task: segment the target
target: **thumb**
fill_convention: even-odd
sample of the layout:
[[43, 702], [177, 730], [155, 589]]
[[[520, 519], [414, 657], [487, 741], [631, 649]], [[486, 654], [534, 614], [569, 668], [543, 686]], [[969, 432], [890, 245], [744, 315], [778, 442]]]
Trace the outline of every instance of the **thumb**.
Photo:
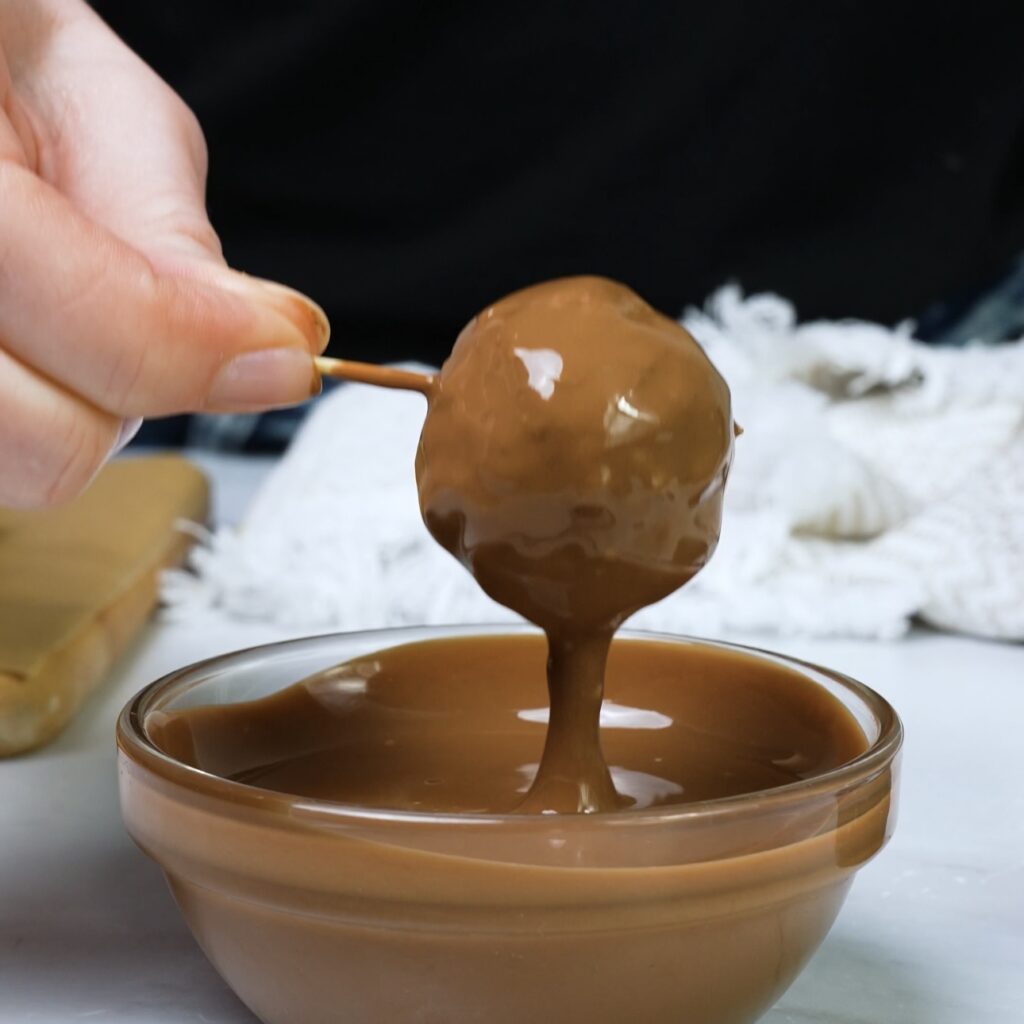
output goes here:
[[[197, 410], [224, 411], [259, 408], [307, 397], [313, 375], [310, 356], [325, 349], [330, 331], [324, 311], [299, 293], [228, 269], [206, 213], [206, 145], [197, 120], [176, 95], [86, 8], [77, 29], [88, 36], [65, 48], [46, 70], [52, 86], [73, 111], [40, 167], [41, 181], [11, 176], [24, 202], [0, 197], [0, 219], [13, 247], [30, 232], [36, 246], [18, 253], [18, 269], [25, 268], [22, 318], [15, 333], [17, 354], [62, 381], [60, 364], [77, 375], [78, 389], [102, 408], [123, 415], [156, 415]], [[235, 357], [260, 352], [274, 353], [249, 361], [248, 389], [228, 367]], [[37, 251], [42, 243], [58, 255], [46, 283]], [[27, 202], [39, 210], [35, 231], [24, 217], [7, 218], [7, 211], [25, 210]], [[102, 55], [102, 75], [80, 57], [82, 51]], [[78, 325], [70, 323], [62, 309], [72, 294]], [[87, 356], [97, 364], [94, 373], [81, 365]], [[40, 336], [47, 325], [55, 330], [48, 342]]]
[[301, 401], [319, 387], [311, 357], [325, 348], [328, 332], [326, 318], [314, 304], [291, 290], [230, 271], [217, 260], [216, 254], [156, 245], [150, 258], [79, 211], [66, 197], [24, 167], [0, 162], [0, 222], [4, 223], [2, 263], [17, 266], [17, 275], [0, 273], [0, 334], [7, 349], [19, 359], [105, 411], [124, 417], [164, 415], [178, 412], [250, 410]]

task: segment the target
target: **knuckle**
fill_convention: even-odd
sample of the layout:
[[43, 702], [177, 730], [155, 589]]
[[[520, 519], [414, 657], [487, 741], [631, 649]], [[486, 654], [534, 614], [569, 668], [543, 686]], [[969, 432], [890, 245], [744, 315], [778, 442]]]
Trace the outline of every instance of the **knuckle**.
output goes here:
[[109, 450], [100, 430], [84, 417], [73, 417], [61, 435], [52, 443], [45, 459], [45, 468], [39, 477], [35, 493], [35, 504], [40, 507], [51, 507], [65, 503], [84, 491], [106, 460]]
[[147, 346], [134, 339], [126, 339], [111, 356], [110, 364], [99, 402], [103, 408], [119, 415], [134, 415], [140, 413], [136, 407], [140, 397], [147, 389], [144, 385], [149, 375], [148, 370]]
[[209, 221], [196, 215], [176, 227], [176, 235], [187, 239], [200, 250], [218, 256], [222, 256], [222, 245], [219, 237]]
[[223, 360], [222, 346], [217, 343], [224, 331], [219, 328], [219, 306], [209, 289], [183, 278], [157, 276], [148, 283], [139, 305], [141, 313], [135, 326], [107, 344], [101, 376], [99, 369], [94, 371], [94, 387], [89, 397], [100, 409], [117, 417], [151, 417], [177, 414], [200, 408], [208, 381]]
[[195, 166], [204, 178], [208, 167], [208, 150], [204, 132], [197, 117], [188, 105], [175, 95], [174, 102], [174, 118], [180, 126], [182, 137]]
[[63, 391], [19, 364], [0, 346], [0, 505], [24, 508], [44, 508], [64, 503], [82, 492], [107, 459], [120, 434], [121, 421], [100, 411], [85, 401]]

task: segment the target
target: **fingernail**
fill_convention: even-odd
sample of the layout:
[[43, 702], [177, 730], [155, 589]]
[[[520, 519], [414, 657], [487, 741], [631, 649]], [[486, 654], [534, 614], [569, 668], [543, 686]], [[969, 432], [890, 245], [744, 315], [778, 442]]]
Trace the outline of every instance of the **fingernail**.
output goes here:
[[111, 451], [111, 456], [115, 455], [122, 451], [134, 438], [137, 434], [143, 422], [142, 418], [123, 419], [118, 437]]
[[207, 396], [207, 408], [212, 411], [246, 411], [300, 403], [319, 391], [319, 379], [309, 354], [298, 349], [287, 348], [254, 351], [239, 355], [222, 367], [214, 379]]
[[231, 270], [218, 275], [217, 283], [221, 287], [269, 302], [301, 332], [313, 354], [320, 354], [326, 349], [330, 336], [330, 326], [326, 314], [320, 306], [301, 292], [276, 282], [250, 276], [242, 272]]
[[331, 332], [329, 321], [323, 309], [309, 297], [294, 289], [276, 282], [253, 278], [252, 281], [281, 301], [293, 320], [297, 320], [304, 334], [310, 339], [312, 351], [319, 356], [327, 347]]

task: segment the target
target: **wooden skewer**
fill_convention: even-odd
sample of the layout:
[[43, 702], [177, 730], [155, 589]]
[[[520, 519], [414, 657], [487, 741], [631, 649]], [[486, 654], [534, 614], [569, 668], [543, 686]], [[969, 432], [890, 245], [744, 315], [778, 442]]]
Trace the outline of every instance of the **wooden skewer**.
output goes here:
[[432, 392], [434, 384], [434, 375], [381, 366], [373, 364], [327, 357], [314, 357], [315, 368], [321, 375], [388, 388], [413, 390], [429, 396]]

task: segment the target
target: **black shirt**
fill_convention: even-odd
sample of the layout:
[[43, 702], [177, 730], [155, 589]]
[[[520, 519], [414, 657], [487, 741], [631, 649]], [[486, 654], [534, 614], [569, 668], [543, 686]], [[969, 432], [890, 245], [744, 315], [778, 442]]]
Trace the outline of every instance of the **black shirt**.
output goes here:
[[793, 298], [802, 317], [862, 316], [890, 323], [991, 282], [1024, 245], [1024, 3], [813, 2], [604, 2], [490, 3], [473, 0], [420, 4], [367, 0], [177, 0], [169, 5], [103, 0], [93, 6], [185, 97], [205, 127], [210, 149], [209, 211], [233, 265], [301, 287], [325, 305], [334, 325], [333, 352], [370, 359], [443, 359], [461, 325], [484, 304], [519, 286], [554, 276], [585, 272], [620, 278], [671, 315], [728, 279]]

